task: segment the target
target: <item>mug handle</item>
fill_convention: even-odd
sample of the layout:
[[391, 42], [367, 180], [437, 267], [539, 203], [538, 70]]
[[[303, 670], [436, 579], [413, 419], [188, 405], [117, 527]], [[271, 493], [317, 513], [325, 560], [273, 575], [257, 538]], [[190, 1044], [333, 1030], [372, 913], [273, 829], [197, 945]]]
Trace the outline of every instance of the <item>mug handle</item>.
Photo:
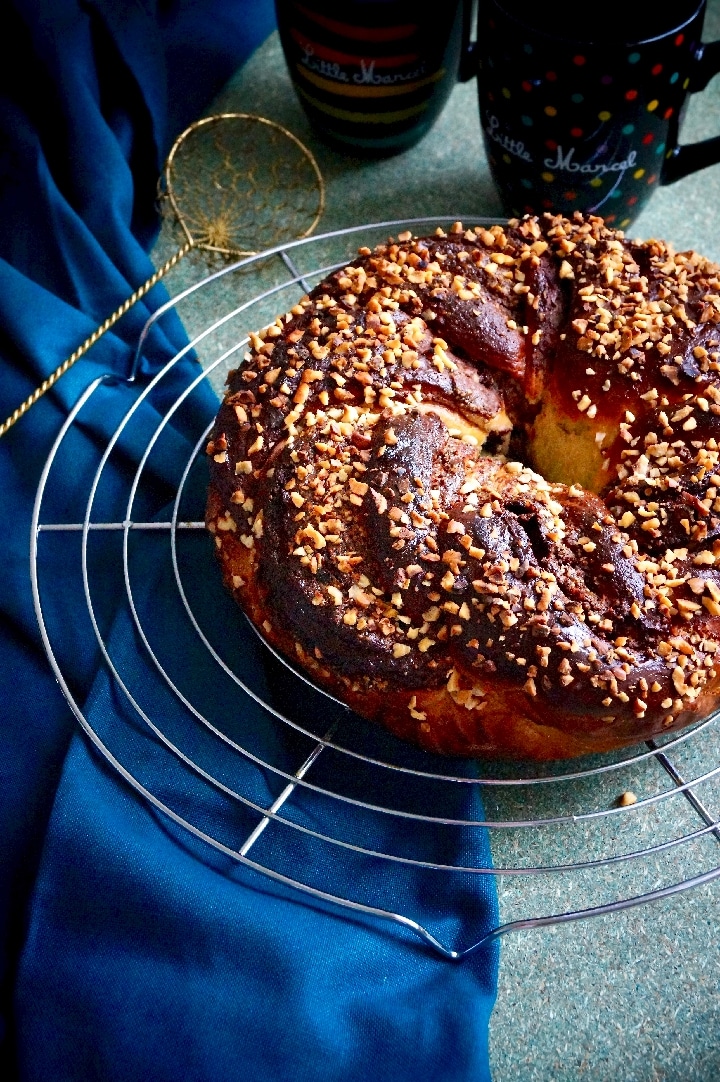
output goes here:
[[[692, 144], [677, 146], [665, 161], [660, 180], [661, 185], [670, 184], [696, 171], [720, 161], [720, 135]], [[714, 75], [720, 71], [720, 40], [700, 46], [696, 53], [697, 64], [694, 70], [689, 89], [691, 93], [702, 91]]]
[[463, 9], [462, 16], [462, 37], [458, 77], [458, 82], [467, 82], [477, 74], [477, 42], [471, 40], [472, 28], [476, 20], [477, 0], [461, 0]]

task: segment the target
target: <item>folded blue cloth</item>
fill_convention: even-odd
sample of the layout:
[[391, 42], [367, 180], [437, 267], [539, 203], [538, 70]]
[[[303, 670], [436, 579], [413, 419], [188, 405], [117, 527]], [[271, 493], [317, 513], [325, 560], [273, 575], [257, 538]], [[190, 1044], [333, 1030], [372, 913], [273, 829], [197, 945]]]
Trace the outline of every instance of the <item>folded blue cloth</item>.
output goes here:
[[[3, 708], [0, 771], [3, 1076], [43, 1080], [275, 1080], [488, 1079], [487, 1028], [495, 990], [497, 951], [480, 951], [460, 964], [443, 959], [402, 928], [319, 903], [243, 867], [187, 833], [145, 802], [82, 736], [45, 659], [30, 592], [29, 535], [32, 504], [43, 465], [68, 411], [94, 379], [104, 373], [127, 374], [141, 326], [167, 295], [157, 286], [0, 441], [0, 505], [5, 524], [4, 573], [0, 578], [0, 691]], [[0, 411], [4, 417], [153, 271], [146, 252], [156, 231], [155, 180], [170, 143], [273, 26], [269, 3], [214, 0], [156, 3], [127, 0], [11, 0], [0, 15], [0, 358]], [[43, 612], [68, 688], [93, 726], [154, 792], [237, 847], [259, 816], [191, 773], [158, 746], [104, 666], [88, 624], [82, 593], [79, 534], [41, 535]], [[292, 878], [298, 868], [319, 889], [368, 899], [381, 908], [407, 911], [452, 945], [467, 945], [498, 922], [492, 877], [437, 873], [354, 855], [287, 826], [272, 823], [254, 853]], [[43, 500], [43, 521], [81, 521], [89, 485], [107, 441], [150, 378], [184, 345], [184, 329], [171, 313], [155, 325], [144, 349], [138, 384], [101, 385], [64, 439]], [[194, 744], [194, 754], [218, 777], [227, 768], [227, 750], [205, 739], [144, 657], [117, 583], [119, 537], [94, 534], [89, 542], [93, 580], [109, 585], [98, 593], [98, 614], [116, 661], [141, 701]], [[145, 585], [138, 601], [146, 632], [180, 679], [195, 645], [191, 626], [167, 616], [178, 602], [168, 558], [168, 534], [131, 545], [133, 580]], [[199, 371], [189, 355], [178, 363], [137, 411], [104, 473], [93, 519], [122, 519], [129, 479], [160, 420]], [[373, 849], [406, 852], [404, 821], [363, 811], [305, 789], [294, 794], [286, 816], [300, 827], [323, 828]], [[144, 515], [161, 515], [195, 442], [218, 404], [203, 386], [166, 429], [140, 498]], [[293, 774], [309, 743], [282, 729], [245, 695], [238, 718], [259, 750]], [[413, 842], [438, 863], [489, 864], [486, 834], [418, 826]], [[285, 782], [238, 755], [232, 762], [234, 786], [264, 808]], [[196, 601], [241, 621], [220, 589], [206, 538], [197, 532], [187, 546], [213, 586]], [[223, 685], [200, 665], [192, 680], [208, 714], [219, 709]], [[278, 673], [252, 642], [248, 653], [270, 695], [282, 695]], [[479, 795], [468, 785], [450, 801], [458, 815], [481, 818]], [[379, 802], [374, 772], [356, 769], [352, 783], [364, 801]], [[199, 470], [189, 481], [188, 501], [201, 512], [204, 482]], [[423, 795], [399, 779], [392, 799], [418, 804]], [[367, 731], [384, 755], [389, 737]], [[327, 782], [322, 756], [312, 783]]]

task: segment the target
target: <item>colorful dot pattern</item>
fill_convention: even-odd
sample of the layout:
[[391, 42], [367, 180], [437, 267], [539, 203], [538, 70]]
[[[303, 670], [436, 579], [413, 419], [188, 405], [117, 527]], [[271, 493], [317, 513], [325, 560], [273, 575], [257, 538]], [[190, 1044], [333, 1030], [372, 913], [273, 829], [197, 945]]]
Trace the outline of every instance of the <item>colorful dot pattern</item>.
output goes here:
[[541, 36], [528, 28], [518, 37], [517, 26], [490, 4], [492, 17], [478, 37], [483, 51], [479, 84], [481, 117], [491, 169], [508, 210], [515, 215], [550, 210], [569, 213], [577, 209], [599, 213], [611, 224], [625, 229], [636, 217], [661, 180], [666, 148], [677, 146], [679, 120], [702, 27], [702, 13], [682, 31], [634, 46], [573, 46]]

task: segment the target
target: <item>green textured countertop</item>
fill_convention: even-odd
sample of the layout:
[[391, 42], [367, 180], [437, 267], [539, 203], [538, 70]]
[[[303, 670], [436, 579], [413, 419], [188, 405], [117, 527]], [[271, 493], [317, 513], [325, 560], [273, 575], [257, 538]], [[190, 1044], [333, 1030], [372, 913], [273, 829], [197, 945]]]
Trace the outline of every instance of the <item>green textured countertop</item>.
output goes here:
[[[595, 1082], [713, 1082], [720, 1077], [720, 993], [718, 989], [720, 886], [719, 880], [658, 902], [576, 923], [509, 933], [502, 940], [498, 1001], [490, 1028], [494, 1081], [591, 1079]], [[231, 82], [209, 112], [256, 111], [288, 127], [314, 150], [327, 184], [327, 205], [319, 232], [380, 220], [437, 215], [472, 220], [501, 213], [489, 176], [480, 133], [475, 85], [457, 86], [440, 121], [420, 145], [396, 157], [373, 162], [335, 154], [313, 137], [290, 84], [276, 35], [272, 36]], [[703, 823], [652, 756], [596, 778], [512, 789], [489, 789], [484, 797], [488, 819], [570, 817], [569, 821], [530, 831], [498, 830], [491, 837], [497, 867], [562, 864], [640, 850], [697, 831]], [[720, 864], [720, 844], [711, 833], [632, 860], [587, 870], [501, 877], [498, 884], [502, 920], [556, 913], [643, 893], [697, 875]], [[720, 261], [720, 165], [661, 189], [628, 232], [634, 237], [663, 237], [679, 249], [692, 248]], [[251, 272], [233, 273], [181, 303], [178, 310], [192, 336], [242, 301], [288, 278], [278, 258]], [[717, 767], [720, 731], [717, 724], [673, 748], [671, 758], [684, 778], [697, 778]], [[720, 78], [691, 100], [682, 135], [685, 143], [720, 132]], [[302, 271], [351, 255], [359, 240], [345, 239], [293, 253]], [[190, 254], [166, 279], [173, 295], [205, 276], [209, 268], [201, 253]], [[720, 780], [714, 776], [693, 787], [714, 819], [720, 817]], [[183, 238], [168, 221], [153, 254], [157, 265], [176, 250]], [[252, 330], [284, 309], [291, 294], [282, 292], [253, 314]], [[710, 0], [705, 37], [720, 38], [720, 0]], [[641, 800], [635, 808], [613, 811], [618, 795], [631, 788]], [[222, 329], [212, 338], [212, 350], [225, 348]], [[199, 353], [212, 351], [208, 341]]]

